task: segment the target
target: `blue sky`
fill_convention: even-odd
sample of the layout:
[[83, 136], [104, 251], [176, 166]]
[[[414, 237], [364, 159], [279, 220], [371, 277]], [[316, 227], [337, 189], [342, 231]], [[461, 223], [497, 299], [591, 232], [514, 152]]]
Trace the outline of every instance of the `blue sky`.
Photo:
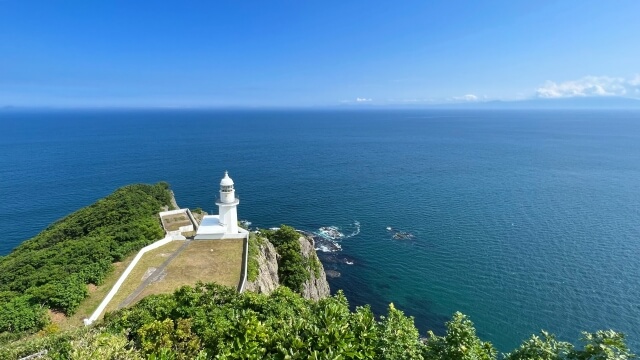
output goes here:
[[281, 107], [427, 104], [525, 98], [617, 95], [640, 98], [640, 0], [594, 1], [301, 1], [71, 1], [0, 0], [0, 105], [76, 107], [107, 106], [162, 107], [216, 107], [220, 106]]

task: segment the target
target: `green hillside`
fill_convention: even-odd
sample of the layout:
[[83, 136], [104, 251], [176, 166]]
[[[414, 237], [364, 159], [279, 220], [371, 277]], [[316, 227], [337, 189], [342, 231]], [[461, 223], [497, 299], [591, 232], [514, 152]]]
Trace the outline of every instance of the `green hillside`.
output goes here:
[[25, 241], [10, 254], [0, 259], [0, 332], [18, 332], [38, 330], [48, 323], [47, 308], [72, 315], [80, 303], [88, 295], [87, 284], [101, 284], [105, 277], [112, 269], [112, 263], [164, 236], [164, 232], [156, 216], [163, 206], [169, 206], [171, 194], [167, 183], [160, 183], [155, 185], [138, 184], [123, 187], [106, 197], [56, 222], [30, 240]]

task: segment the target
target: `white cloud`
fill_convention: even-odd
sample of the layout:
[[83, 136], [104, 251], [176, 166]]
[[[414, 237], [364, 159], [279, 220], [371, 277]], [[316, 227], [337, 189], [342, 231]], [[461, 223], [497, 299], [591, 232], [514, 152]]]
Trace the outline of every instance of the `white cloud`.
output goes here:
[[370, 98], [363, 98], [357, 97], [356, 100], [356, 102], [370, 102], [373, 100]]
[[390, 98], [392, 99], [387, 99], [387, 103], [391, 103], [392, 104], [396, 103], [407, 104], [432, 103], [436, 102], [436, 100], [435, 99], [427, 98], [404, 98], [398, 99]]
[[473, 94], [467, 94], [463, 96], [453, 97], [452, 100], [455, 101], [460, 101], [473, 102], [478, 101], [479, 97]]
[[595, 76], [587, 76], [580, 79], [557, 83], [552, 81], [547, 81], [544, 86], [537, 89], [536, 93], [537, 97], [544, 98], [560, 98], [575, 97], [598, 96], [631, 96], [628, 94], [637, 94], [640, 87], [640, 74], [628, 79], [619, 77]]

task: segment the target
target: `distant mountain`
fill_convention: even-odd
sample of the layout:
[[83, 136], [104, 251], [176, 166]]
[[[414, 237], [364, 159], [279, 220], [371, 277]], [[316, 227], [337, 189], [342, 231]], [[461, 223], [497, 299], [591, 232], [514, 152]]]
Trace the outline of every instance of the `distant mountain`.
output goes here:
[[549, 99], [539, 98], [516, 101], [496, 101], [456, 104], [447, 105], [448, 108], [501, 109], [534, 109], [547, 110], [573, 109], [577, 110], [581, 109], [588, 110], [611, 110], [615, 109], [624, 110], [640, 110], [640, 99], [608, 96], [600, 96], [598, 97], [583, 97], [561, 98]]

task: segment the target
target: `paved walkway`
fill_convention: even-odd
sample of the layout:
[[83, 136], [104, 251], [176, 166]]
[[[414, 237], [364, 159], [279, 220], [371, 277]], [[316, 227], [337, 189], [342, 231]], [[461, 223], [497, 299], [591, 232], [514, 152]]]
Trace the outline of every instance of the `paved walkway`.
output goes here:
[[172, 254], [149, 276], [125, 299], [118, 305], [118, 309], [121, 309], [130, 305], [144, 290], [148, 285], [158, 280], [164, 271], [171, 261], [175, 258], [187, 247], [191, 240], [186, 240], [184, 244], [182, 245]]

